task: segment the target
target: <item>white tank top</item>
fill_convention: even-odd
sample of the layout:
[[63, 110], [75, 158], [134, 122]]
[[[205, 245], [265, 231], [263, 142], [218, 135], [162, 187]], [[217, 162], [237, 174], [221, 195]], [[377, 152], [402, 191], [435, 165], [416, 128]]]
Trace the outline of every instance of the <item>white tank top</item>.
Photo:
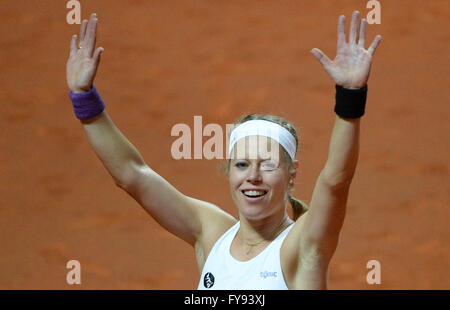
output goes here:
[[240, 226], [240, 222], [238, 222], [223, 235], [219, 239], [214, 245], [204, 265], [198, 286], [198, 290], [214, 289], [219, 290], [286, 290], [288, 289], [283, 276], [280, 257], [280, 250], [283, 242], [288, 233], [293, 226], [292, 224], [278, 235], [264, 250], [255, 257], [247, 261], [238, 261], [232, 256], [230, 251], [232, 242], [238, 231]]

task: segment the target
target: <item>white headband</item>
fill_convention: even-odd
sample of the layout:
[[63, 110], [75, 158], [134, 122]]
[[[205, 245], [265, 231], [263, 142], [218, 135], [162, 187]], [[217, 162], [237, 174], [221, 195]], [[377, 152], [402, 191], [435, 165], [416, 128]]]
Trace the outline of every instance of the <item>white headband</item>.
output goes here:
[[239, 140], [248, 136], [263, 136], [271, 138], [278, 142], [287, 152], [293, 161], [295, 159], [296, 149], [296, 141], [294, 137], [288, 130], [281, 126], [273, 122], [264, 120], [251, 120], [243, 123], [239, 125], [233, 129], [230, 136], [229, 149], [229, 157], [231, 154], [233, 148], [238, 141]]

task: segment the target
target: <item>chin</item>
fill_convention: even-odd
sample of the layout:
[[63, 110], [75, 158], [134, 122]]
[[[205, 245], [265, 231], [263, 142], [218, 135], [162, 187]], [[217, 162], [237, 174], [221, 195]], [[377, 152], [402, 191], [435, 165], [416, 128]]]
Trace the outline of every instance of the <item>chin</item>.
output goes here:
[[265, 218], [270, 215], [269, 208], [270, 207], [266, 204], [249, 204], [245, 201], [241, 201], [238, 207], [240, 215], [244, 216], [246, 219], [251, 220], [259, 220]]
[[242, 206], [240, 207], [239, 208], [239, 213], [243, 216], [248, 219], [255, 219], [253, 220], [259, 219], [264, 216], [264, 213], [262, 212], [262, 208], [257, 206]]

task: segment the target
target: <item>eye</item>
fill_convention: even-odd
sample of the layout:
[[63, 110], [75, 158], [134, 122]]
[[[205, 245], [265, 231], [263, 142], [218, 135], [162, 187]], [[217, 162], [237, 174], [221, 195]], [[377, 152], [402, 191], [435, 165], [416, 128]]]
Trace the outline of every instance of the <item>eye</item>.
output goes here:
[[243, 169], [241, 168], [245, 168], [248, 167], [248, 163], [241, 161], [242, 162], [238, 162], [234, 165], [237, 167]]
[[265, 161], [261, 163], [261, 169], [264, 170], [274, 170], [278, 167], [277, 166], [274, 162], [270, 161]]

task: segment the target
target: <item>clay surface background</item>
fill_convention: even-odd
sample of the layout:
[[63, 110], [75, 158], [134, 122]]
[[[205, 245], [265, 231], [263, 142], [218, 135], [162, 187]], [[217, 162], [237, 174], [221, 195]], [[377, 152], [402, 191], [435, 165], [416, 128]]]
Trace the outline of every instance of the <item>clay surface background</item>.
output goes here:
[[[82, 1], [82, 17], [87, 18], [92, 11], [99, 15], [98, 45], [106, 48], [95, 83], [106, 103], [108, 113], [121, 131], [138, 149], [149, 165], [184, 194], [216, 204], [237, 217], [226, 177], [218, 171], [219, 160], [174, 160], [171, 156], [171, 128], [179, 122], [193, 126], [194, 115], [201, 115], [204, 123], [229, 124], [243, 114], [254, 112], [278, 114], [297, 124], [301, 137], [300, 168], [295, 188], [295, 196], [309, 203], [316, 179], [326, 160], [330, 136], [334, 120], [334, 84], [310, 52], [316, 46], [331, 58], [335, 57], [337, 19], [340, 14], [347, 15], [347, 31], [352, 10], [357, 10], [367, 16], [366, 1], [150, 1], [138, 0], [104, 1]], [[192, 248], [164, 230], [126, 193], [117, 187], [91, 148], [80, 123], [74, 116], [67, 92], [65, 69], [71, 35], [79, 32], [79, 26], [66, 24], [66, 1], [2, 1], [0, 8], [0, 229], [0, 289], [195, 289], [200, 278]], [[366, 113], [361, 124], [361, 141], [359, 162], [348, 200], [348, 209], [339, 245], [329, 269], [329, 289], [450, 289], [449, 243], [450, 183], [448, 162], [449, 152], [449, 2], [445, 0], [421, 1], [382, 1], [380, 25], [369, 25], [366, 42], [371, 42], [377, 33], [383, 36], [372, 67]], [[81, 262], [82, 286], [69, 286], [66, 282], [66, 263], [73, 258]], [[381, 285], [368, 285], [366, 264], [371, 258], [381, 262]]]

